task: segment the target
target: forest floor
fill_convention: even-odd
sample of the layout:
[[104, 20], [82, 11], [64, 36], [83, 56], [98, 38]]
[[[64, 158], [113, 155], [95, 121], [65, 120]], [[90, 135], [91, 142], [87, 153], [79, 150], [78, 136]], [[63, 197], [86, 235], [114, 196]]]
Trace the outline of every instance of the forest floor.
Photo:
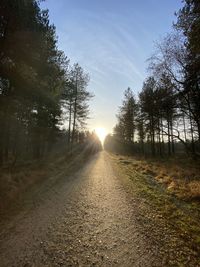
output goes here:
[[71, 169], [66, 165], [43, 182], [35, 184], [32, 189], [26, 192], [22, 198], [18, 207], [1, 213], [0, 232], [0, 266], [32, 267], [63, 266], [139, 266], [143, 267], [164, 266], [185, 266], [189, 267], [200, 266], [199, 223], [199, 207], [198, 202], [188, 202], [167, 191], [165, 186], [157, 181], [154, 177], [154, 173], [144, 173], [137, 168], [135, 159], [112, 154], [103, 151], [82, 163], [78, 160]]
[[[14, 164], [9, 163], [0, 166], [0, 213], [1, 215], [1, 210], [5, 210], [11, 206], [12, 206], [13, 210], [17, 209], [22, 197], [22, 201], [25, 193], [30, 191], [30, 188], [34, 187], [38, 188], [42, 182], [53, 176], [56, 177], [64, 170], [70, 173], [72, 169], [81, 167], [84, 163], [92, 155], [87, 150], [81, 147], [75, 150], [74, 154], [66, 153], [54, 154], [49, 157], [45, 157], [39, 160], [31, 160], [19, 161], [13, 165]], [[79, 162], [79, 166], [76, 165], [76, 162]]]

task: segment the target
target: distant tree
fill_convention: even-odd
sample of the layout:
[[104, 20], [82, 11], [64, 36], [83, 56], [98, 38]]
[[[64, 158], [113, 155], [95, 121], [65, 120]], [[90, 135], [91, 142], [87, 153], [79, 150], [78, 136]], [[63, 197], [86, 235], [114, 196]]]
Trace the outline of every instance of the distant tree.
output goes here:
[[144, 156], [145, 152], [145, 148], [144, 144], [146, 136], [145, 121], [145, 115], [142, 111], [142, 107], [141, 106], [140, 101], [138, 101], [138, 112], [136, 120], [137, 131], [138, 135], [138, 140], [140, 144], [141, 148], [141, 152]]
[[[116, 134], [121, 137], [125, 141], [131, 143], [129, 142], [134, 142], [135, 138], [136, 124], [137, 106], [135, 98], [133, 93], [131, 89], [129, 87], [124, 93], [124, 98], [122, 104], [122, 105], [119, 110], [119, 114], [117, 116], [118, 120], [118, 124], [116, 125], [115, 130]], [[123, 127], [123, 131], [122, 129]]]
[[156, 152], [155, 143], [155, 139], [157, 127], [157, 123], [158, 105], [157, 100], [158, 102], [157, 91], [157, 87], [155, 79], [152, 77], [150, 77], [144, 82], [142, 91], [139, 95], [140, 103], [141, 107], [141, 111], [145, 120], [146, 125], [145, 126], [146, 130], [148, 133], [150, 138], [151, 148], [152, 155], [155, 156]]
[[[159, 102], [158, 103], [159, 106], [158, 111], [158, 121], [159, 141], [160, 144], [160, 133], [166, 133], [166, 128], [167, 130], [168, 144], [168, 153], [169, 157], [170, 155], [175, 153], [174, 142], [173, 128], [174, 120], [177, 115], [177, 97], [174, 89], [174, 85], [171, 80], [169, 76], [164, 73], [163, 73], [159, 80], [157, 81], [158, 93]], [[166, 120], [166, 124], [165, 126], [165, 122]]]

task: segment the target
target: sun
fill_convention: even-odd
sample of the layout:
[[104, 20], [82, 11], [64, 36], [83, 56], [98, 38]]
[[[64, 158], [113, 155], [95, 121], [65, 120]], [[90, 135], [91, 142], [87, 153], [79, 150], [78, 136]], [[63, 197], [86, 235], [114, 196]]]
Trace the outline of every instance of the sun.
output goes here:
[[98, 137], [100, 140], [103, 145], [103, 143], [107, 134], [107, 132], [105, 128], [101, 127], [97, 127], [96, 129], [95, 127], [95, 132]]

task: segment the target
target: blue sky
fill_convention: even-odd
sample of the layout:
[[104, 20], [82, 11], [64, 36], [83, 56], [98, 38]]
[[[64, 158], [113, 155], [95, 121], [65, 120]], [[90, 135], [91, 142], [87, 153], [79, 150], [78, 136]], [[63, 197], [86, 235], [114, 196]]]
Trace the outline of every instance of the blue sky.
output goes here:
[[123, 92], [127, 87], [131, 87], [136, 96], [141, 89], [144, 80], [147, 75], [146, 69], [147, 65], [146, 61], [152, 54], [154, 47], [154, 43], [171, 30], [172, 22], [176, 20], [174, 14], [182, 5], [181, 0], [55, 0], [47, 0], [41, 4], [41, 8], [48, 8], [51, 22], [55, 24], [58, 37], [58, 47], [63, 50], [70, 59], [72, 64], [78, 62], [90, 76], [89, 89], [96, 95], [91, 102], [91, 118], [88, 122], [88, 128], [93, 129], [96, 127], [104, 127], [109, 131], [111, 131], [116, 122], [116, 114], [123, 97]]

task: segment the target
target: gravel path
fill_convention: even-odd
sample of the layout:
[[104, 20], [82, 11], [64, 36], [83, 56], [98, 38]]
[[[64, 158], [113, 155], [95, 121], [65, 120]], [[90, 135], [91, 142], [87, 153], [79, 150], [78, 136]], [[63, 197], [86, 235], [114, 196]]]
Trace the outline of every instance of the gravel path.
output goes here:
[[138, 202], [126, 192], [113, 168], [109, 158], [105, 152], [100, 152], [79, 171], [75, 174], [70, 176], [65, 173], [60, 174], [59, 182], [54, 184], [51, 179], [27, 199], [25, 204], [27, 208], [22, 211], [5, 225], [1, 224], [0, 243], [0, 266], [27, 266], [33, 266], [37, 267], [44, 266], [129, 266], [163, 266], [157, 254], [157, 248], [151, 246], [150, 241], [141, 233], [138, 215]]

